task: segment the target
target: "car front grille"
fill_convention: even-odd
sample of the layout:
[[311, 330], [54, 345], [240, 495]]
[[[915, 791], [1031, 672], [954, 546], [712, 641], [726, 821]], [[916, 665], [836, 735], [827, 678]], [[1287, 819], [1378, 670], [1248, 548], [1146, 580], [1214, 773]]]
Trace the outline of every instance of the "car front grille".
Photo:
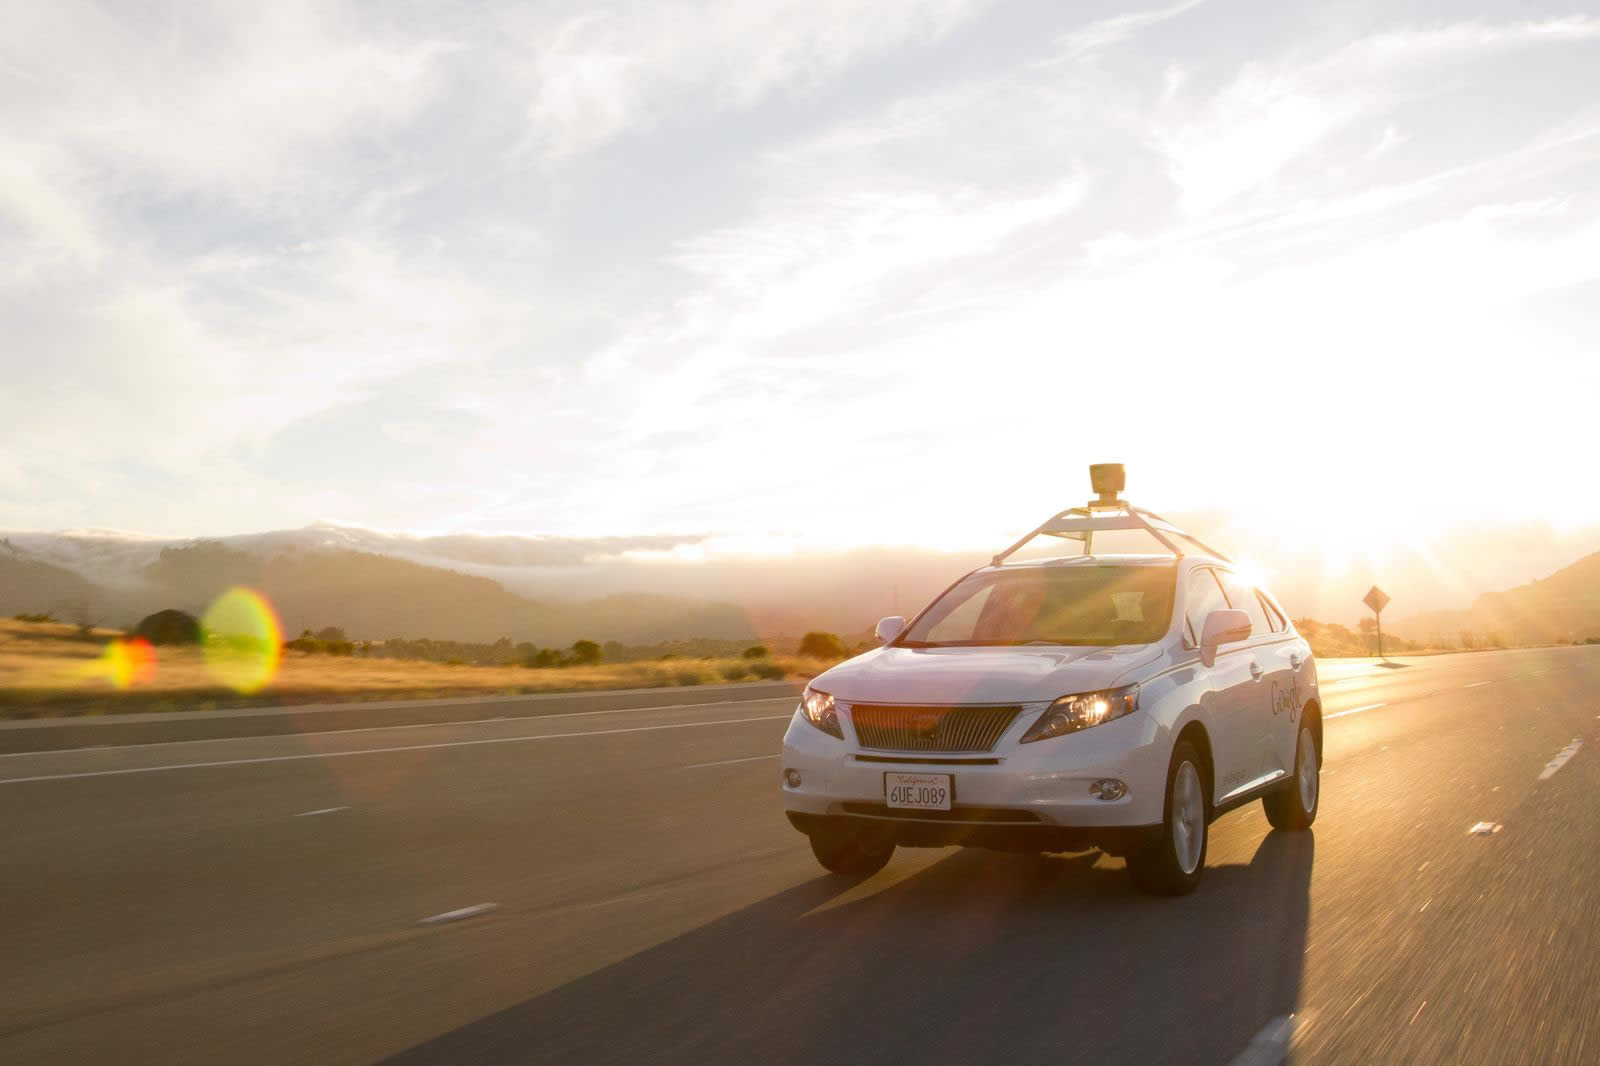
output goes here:
[[849, 712], [860, 746], [864, 748], [893, 751], [990, 751], [1022, 710], [1018, 705], [992, 706], [924, 706], [853, 704]]

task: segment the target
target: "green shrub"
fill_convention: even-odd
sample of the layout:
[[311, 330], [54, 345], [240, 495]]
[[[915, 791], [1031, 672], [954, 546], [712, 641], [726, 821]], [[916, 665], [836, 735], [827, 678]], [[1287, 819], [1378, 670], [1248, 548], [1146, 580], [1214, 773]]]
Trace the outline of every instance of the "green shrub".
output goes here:
[[571, 646], [571, 661], [578, 665], [594, 665], [600, 663], [602, 652], [601, 647], [597, 642], [590, 640], [578, 640]]
[[726, 681], [738, 681], [748, 676], [748, 668], [743, 662], [732, 662], [721, 666], [719, 672]]
[[155, 645], [170, 645], [193, 644], [200, 642], [201, 632], [199, 621], [192, 615], [179, 609], [166, 609], [147, 616], [140, 621], [134, 631], [134, 636], [141, 637]]
[[803, 657], [823, 659], [839, 659], [844, 657], [844, 647], [839, 637], [833, 633], [813, 631], [805, 634], [798, 648], [798, 654]]
[[30, 623], [51, 623], [57, 621], [50, 613], [19, 613], [14, 616], [15, 620]]
[[745, 649], [742, 653], [742, 658], [747, 659], [764, 659], [768, 657], [770, 653], [768, 648], [763, 645], [754, 645]]
[[764, 660], [753, 663], [750, 668], [752, 674], [758, 678], [768, 680], [781, 680], [785, 678], [786, 673], [783, 667], [776, 663], [768, 660]]

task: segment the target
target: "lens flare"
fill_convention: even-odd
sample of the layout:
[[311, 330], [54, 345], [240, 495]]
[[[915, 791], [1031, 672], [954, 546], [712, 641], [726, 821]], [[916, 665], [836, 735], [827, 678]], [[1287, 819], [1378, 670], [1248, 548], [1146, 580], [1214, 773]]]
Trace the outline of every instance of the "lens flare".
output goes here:
[[208, 609], [202, 619], [205, 661], [209, 670], [219, 681], [240, 693], [254, 693], [265, 687], [276, 675], [282, 655], [281, 627], [276, 613], [268, 600], [257, 591], [242, 587], [233, 587], [222, 594]]
[[141, 637], [128, 640], [117, 638], [108, 643], [95, 668], [95, 673], [108, 679], [115, 688], [122, 690], [150, 681], [154, 676], [156, 665], [155, 653], [150, 643]]

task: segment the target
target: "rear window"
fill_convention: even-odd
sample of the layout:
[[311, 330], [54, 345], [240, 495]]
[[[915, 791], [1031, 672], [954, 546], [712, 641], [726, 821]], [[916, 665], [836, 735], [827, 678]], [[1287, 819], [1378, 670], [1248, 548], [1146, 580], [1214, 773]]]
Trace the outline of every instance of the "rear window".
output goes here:
[[919, 647], [954, 646], [1056, 645], [1099, 646], [1151, 643], [1163, 637], [1171, 620], [1175, 568], [1166, 566], [1072, 566], [987, 571], [969, 576], [942, 596], [895, 643], [900, 646]]

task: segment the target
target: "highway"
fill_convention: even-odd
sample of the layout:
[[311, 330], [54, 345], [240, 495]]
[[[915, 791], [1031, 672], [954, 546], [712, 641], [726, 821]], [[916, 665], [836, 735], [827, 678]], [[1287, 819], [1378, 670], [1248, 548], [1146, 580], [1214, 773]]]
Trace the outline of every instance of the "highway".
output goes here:
[[490, 719], [443, 707], [435, 724], [98, 746], [0, 754], [0, 1062], [246, 1063], [895, 1062], [1267, 1063], [1600, 1063], [1600, 646], [1413, 658], [1403, 670], [1335, 663], [1323, 668], [1327, 755], [1319, 820], [1310, 834], [1272, 834], [1257, 803], [1215, 823], [1206, 878], [1196, 895], [1172, 901], [1133, 894], [1119, 860], [1099, 855], [1022, 856], [953, 849], [899, 852], [885, 871], [858, 885], [824, 874], [780, 813], [776, 752], [795, 700], [766, 688], [712, 702], [691, 690], [643, 701], [624, 693], [570, 712], [522, 714], [509, 702]]

